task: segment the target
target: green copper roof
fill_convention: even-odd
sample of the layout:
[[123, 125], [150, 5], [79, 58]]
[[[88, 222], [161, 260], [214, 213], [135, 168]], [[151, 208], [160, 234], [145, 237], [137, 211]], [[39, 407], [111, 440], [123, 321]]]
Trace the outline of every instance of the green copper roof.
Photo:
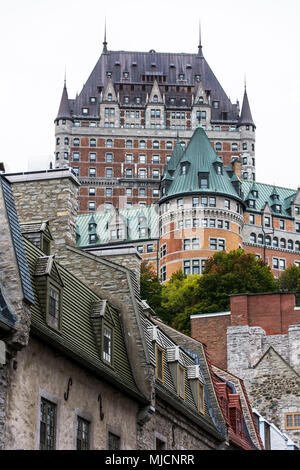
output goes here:
[[[239, 199], [239, 197], [234, 187], [217, 154], [213, 148], [203, 128], [199, 126], [195, 131], [186, 150], [178, 161], [176, 168], [173, 175], [173, 180], [168, 189], [166, 194], [162, 199], [181, 194], [188, 193], [216, 193], [225, 194]], [[209, 176], [209, 188], [199, 188], [199, 173], [207, 173]], [[182, 173], [182, 164], [187, 163], [187, 169], [185, 174]], [[221, 173], [217, 173], [217, 166], [221, 167]]]
[[[91, 213], [85, 214], [81, 214], [77, 216], [77, 232], [80, 236], [77, 241], [77, 247], [90, 246], [95, 246], [113, 242], [120, 242], [124, 241], [128, 242], [141, 239], [149, 239], [158, 237], [158, 205], [154, 204], [149, 206], [137, 206], [125, 209], [113, 210], [94, 212], [91, 217]], [[115, 223], [117, 217], [121, 229], [123, 227], [123, 238], [111, 240], [110, 235], [110, 231]], [[98, 238], [96, 242], [91, 244], [89, 238], [90, 233], [96, 233]], [[95, 229], [89, 231], [89, 225], [93, 221], [96, 225]], [[146, 228], [146, 236], [141, 236], [140, 228]]]
[[[253, 183], [252, 181], [242, 181], [242, 190], [244, 194], [245, 200], [252, 199], [256, 201], [255, 210], [254, 208], [250, 208], [247, 210], [260, 212], [265, 206], [266, 202], [269, 204], [271, 210], [273, 204], [280, 204], [282, 207], [281, 215], [287, 217], [291, 217], [290, 210], [290, 205], [293, 198], [296, 194], [296, 190], [293, 189], [280, 187], [268, 184], [261, 183], [257, 182]], [[253, 197], [251, 193], [255, 189], [258, 193], [257, 197]], [[279, 199], [272, 199], [271, 196], [275, 194], [278, 195]], [[273, 211], [275, 215], [275, 212], [278, 216], [278, 212]]]

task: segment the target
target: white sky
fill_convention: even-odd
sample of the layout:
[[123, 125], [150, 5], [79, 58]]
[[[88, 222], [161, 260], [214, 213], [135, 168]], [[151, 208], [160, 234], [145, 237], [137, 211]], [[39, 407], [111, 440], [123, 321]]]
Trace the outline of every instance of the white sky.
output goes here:
[[66, 68], [69, 98], [74, 98], [91, 72], [102, 50], [104, 23], [106, 16], [108, 48], [112, 50], [129, 50], [148, 51], [153, 48], [158, 52], [197, 52], [199, 19], [201, 21], [203, 54], [232, 102], [242, 101], [245, 75], [247, 82], [247, 90], [253, 118], [257, 126], [256, 139], [256, 167], [258, 181], [296, 189], [300, 183], [300, 147], [299, 143], [300, 75], [299, 47], [300, 43], [300, 0], [294, 0], [190, 0], [185, 2], [181, 0], [113, 0], [0, 0], [1, 73], [0, 77], [1, 129], [1, 151], [0, 160], [5, 162], [7, 171], [22, 171], [47, 168], [54, 151], [54, 120], [58, 110]]

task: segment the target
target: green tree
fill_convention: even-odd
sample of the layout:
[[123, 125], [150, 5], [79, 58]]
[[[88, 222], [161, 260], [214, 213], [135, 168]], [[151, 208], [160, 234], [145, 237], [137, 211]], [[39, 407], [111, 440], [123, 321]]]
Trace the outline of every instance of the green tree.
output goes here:
[[150, 263], [144, 260], [141, 265], [140, 286], [141, 299], [146, 300], [150, 307], [159, 315], [161, 308], [161, 296], [162, 286], [158, 277]]
[[161, 297], [161, 310], [160, 315], [162, 319], [174, 327], [186, 333], [190, 333], [190, 315], [194, 314], [209, 313], [229, 310], [230, 306], [230, 294], [272, 292], [279, 289], [270, 269], [264, 262], [256, 258], [254, 254], [248, 254], [240, 249], [228, 253], [222, 252], [217, 253], [207, 261], [203, 275], [184, 276], [180, 273], [176, 273], [167, 284], [163, 286]]
[[293, 292], [299, 292], [300, 290], [300, 268], [299, 266], [291, 265], [283, 271], [279, 277], [278, 281], [280, 290], [284, 291]]

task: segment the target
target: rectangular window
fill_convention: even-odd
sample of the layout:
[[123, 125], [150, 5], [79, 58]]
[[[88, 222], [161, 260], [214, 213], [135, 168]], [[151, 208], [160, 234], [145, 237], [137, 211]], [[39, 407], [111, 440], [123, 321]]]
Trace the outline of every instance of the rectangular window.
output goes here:
[[89, 155], [90, 159], [91, 162], [95, 162], [96, 160], [96, 153], [92, 152], [94, 153], [90, 153]]
[[288, 429], [300, 429], [300, 412], [296, 412], [298, 413], [289, 413], [285, 414], [285, 428]]
[[192, 202], [192, 207], [198, 207], [199, 205], [199, 197], [193, 197]]
[[278, 269], [279, 267], [279, 262], [278, 258], [273, 258], [273, 269]]
[[147, 244], [147, 253], [149, 253], [154, 252], [154, 245], [153, 244], [149, 244], [148, 246]]
[[285, 259], [280, 259], [279, 262], [279, 269], [281, 270], [285, 270], [286, 264]]
[[199, 226], [199, 219], [193, 219], [193, 228], [198, 228]]
[[279, 224], [279, 228], [283, 230], [285, 229], [285, 221], [281, 219], [280, 218]]
[[255, 215], [251, 214], [249, 216], [249, 223], [251, 224], [255, 224]]
[[191, 240], [189, 239], [184, 239], [184, 244], [183, 242], [184, 247], [183, 245], [184, 250], [190, 250], [191, 248]]
[[191, 271], [190, 262], [191, 261], [187, 260], [183, 262], [183, 271], [185, 275], [187, 275], [191, 274]]
[[120, 450], [120, 436], [118, 436], [110, 432], [108, 434], [108, 450]]
[[49, 314], [48, 318], [50, 325], [56, 327], [54, 328], [59, 328], [60, 305], [60, 292], [52, 287], [50, 287], [49, 294]]
[[270, 217], [266, 216], [264, 218], [264, 223], [265, 227], [270, 227]]
[[94, 168], [89, 168], [89, 177], [95, 177], [96, 175], [96, 169]]
[[111, 168], [106, 168], [105, 170], [105, 174], [106, 178], [112, 178], [113, 174], [113, 169]]
[[79, 161], [80, 159], [80, 153], [78, 152], [73, 152], [73, 161]]
[[96, 205], [97, 204], [93, 201], [89, 201], [88, 204], [88, 210], [91, 211], [95, 211]]
[[185, 371], [183, 367], [179, 365], [178, 368], [178, 393], [180, 397], [180, 398], [185, 399]]
[[192, 241], [192, 249], [195, 250], [199, 249], [200, 247], [199, 242], [199, 238], [193, 238]]
[[205, 410], [204, 393], [204, 387], [199, 381], [198, 383], [198, 409], [200, 413], [205, 414]]
[[41, 397], [40, 420], [40, 447], [39, 445], [40, 450], [55, 450], [56, 436], [56, 405]]
[[165, 265], [161, 268], [160, 273], [161, 277], [161, 281], [166, 281], [166, 267]]
[[192, 260], [192, 274], [200, 274], [200, 261], [196, 259]]
[[89, 433], [90, 423], [84, 419], [78, 416], [77, 419], [77, 428], [76, 449], [79, 450], [88, 450], [89, 448]]
[[104, 326], [103, 335], [103, 359], [108, 362], [111, 363], [112, 358], [111, 354], [112, 334], [111, 330], [109, 328], [105, 327]]
[[230, 209], [230, 200], [226, 199], [225, 200], [224, 204], [226, 209]]
[[204, 197], [201, 197], [201, 205], [203, 206], [207, 206], [208, 204], [208, 198], [206, 196], [202, 196]]
[[156, 377], [159, 381], [163, 383], [164, 381], [164, 375], [163, 356], [163, 351], [157, 344], [156, 347]]
[[217, 239], [215, 238], [210, 238], [210, 249], [213, 250], [217, 250]]
[[212, 207], [216, 207], [216, 198], [214, 197], [210, 197], [209, 200], [209, 206]]
[[177, 206], [178, 208], [183, 207], [183, 199], [177, 199]]
[[223, 239], [218, 239], [218, 250], [221, 251], [225, 251], [225, 240]]
[[202, 219], [202, 227], [204, 228], [208, 227], [208, 219], [204, 218], [206, 219]]
[[147, 178], [146, 177], [146, 169], [139, 169], [139, 177], [143, 179]]
[[105, 191], [106, 197], [112, 197], [112, 190], [113, 192], [112, 188], [106, 188]]

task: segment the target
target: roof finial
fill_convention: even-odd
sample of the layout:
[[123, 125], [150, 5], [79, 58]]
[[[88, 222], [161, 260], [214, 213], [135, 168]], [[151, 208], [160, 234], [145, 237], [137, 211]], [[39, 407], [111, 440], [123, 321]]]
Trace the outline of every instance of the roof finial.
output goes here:
[[199, 19], [199, 38], [198, 53], [201, 57], [202, 55], [202, 45], [201, 30], [201, 23]]
[[64, 86], [66, 89], [66, 64], [65, 66], [64, 79]]
[[107, 47], [106, 32], [106, 17], [105, 19], [105, 24], [104, 35], [103, 50], [102, 52], [105, 54], [107, 53]]
[[244, 89], [246, 92], [246, 73], [244, 76]]

